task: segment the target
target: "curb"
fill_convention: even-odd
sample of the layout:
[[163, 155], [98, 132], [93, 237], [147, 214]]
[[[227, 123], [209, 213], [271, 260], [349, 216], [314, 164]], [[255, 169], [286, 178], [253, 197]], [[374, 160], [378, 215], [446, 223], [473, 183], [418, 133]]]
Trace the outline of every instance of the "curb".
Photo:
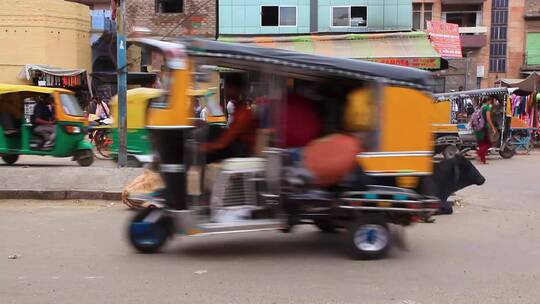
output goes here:
[[26, 199], [49, 200], [83, 199], [96, 200], [104, 200], [121, 201], [121, 192], [109, 191], [83, 190], [70, 190], [66, 191], [62, 190], [0, 190], [0, 199]]

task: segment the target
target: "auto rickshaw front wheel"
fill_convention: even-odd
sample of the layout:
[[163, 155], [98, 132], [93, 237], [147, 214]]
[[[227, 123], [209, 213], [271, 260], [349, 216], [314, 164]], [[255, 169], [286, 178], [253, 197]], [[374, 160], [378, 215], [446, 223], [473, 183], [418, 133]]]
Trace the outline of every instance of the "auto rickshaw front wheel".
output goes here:
[[79, 165], [84, 167], [89, 166], [94, 162], [94, 155], [92, 151], [93, 150], [86, 149], [84, 150], [80, 150], [75, 153], [75, 159]]
[[387, 221], [383, 216], [373, 214], [368, 215], [361, 215], [356, 223], [350, 227], [350, 242], [353, 258], [365, 260], [382, 258], [386, 255], [390, 245], [391, 237]]
[[11, 165], [15, 163], [19, 159], [19, 155], [17, 154], [4, 154], [6, 155], [2, 155], [2, 159], [6, 164]]
[[162, 215], [162, 210], [154, 208], [147, 208], [137, 213], [134, 218], [130, 221], [128, 229], [128, 238], [132, 246], [140, 252], [143, 253], [154, 253], [159, 251], [166, 243], [169, 237], [174, 232], [170, 220]]

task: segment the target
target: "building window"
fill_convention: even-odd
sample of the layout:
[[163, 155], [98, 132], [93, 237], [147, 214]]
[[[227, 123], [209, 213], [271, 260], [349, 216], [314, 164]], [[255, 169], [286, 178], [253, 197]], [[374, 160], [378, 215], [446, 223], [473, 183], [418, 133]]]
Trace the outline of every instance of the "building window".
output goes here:
[[293, 6], [261, 6], [261, 26], [297, 26], [297, 8]]
[[156, 0], [156, 13], [182, 13], [184, 4], [183, 0]]
[[526, 38], [526, 65], [540, 65], [540, 32], [528, 32]]
[[492, 13], [490, 45], [490, 53], [489, 66], [490, 72], [498, 73], [502, 73], [506, 72], [507, 66], [507, 40], [508, 18], [508, 0], [492, 0]]
[[442, 20], [448, 23], [458, 24], [461, 27], [474, 27], [481, 26], [482, 22], [482, 5], [472, 4], [464, 4], [460, 5], [443, 5], [441, 14]]
[[332, 27], [363, 27], [367, 26], [367, 6], [340, 6], [338, 7], [332, 7]]
[[427, 27], [427, 21], [431, 21], [432, 19], [433, 3], [413, 3], [413, 29], [418, 30], [425, 30]]

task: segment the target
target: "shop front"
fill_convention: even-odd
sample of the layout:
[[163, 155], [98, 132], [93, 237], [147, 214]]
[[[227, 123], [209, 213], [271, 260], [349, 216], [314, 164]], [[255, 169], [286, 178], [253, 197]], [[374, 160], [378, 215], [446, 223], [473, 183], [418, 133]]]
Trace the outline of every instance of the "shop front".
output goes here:
[[265, 37], [220, 37], [219, 41], [251, 44], [259, 46], [283, 49], [300, 52], [335, 57], [357, 59], [430, 70], [438, 70], [442, 68], [441, 57], [433, 48], [425, 32], [398, 32], [398, 33], [364, 34], [320, 35]]
[[82, 107], [84, 108], [92, 96], [92, 92], [88, 75], [86, 70], [82, 69], [75, 69], [57, 68], [46, 65], [26, 64], [21, 70], [17, 77], [18, 79], [31, 82], [35, 86], [54, 88], [61, 88], [68, 89], [75, 92]]

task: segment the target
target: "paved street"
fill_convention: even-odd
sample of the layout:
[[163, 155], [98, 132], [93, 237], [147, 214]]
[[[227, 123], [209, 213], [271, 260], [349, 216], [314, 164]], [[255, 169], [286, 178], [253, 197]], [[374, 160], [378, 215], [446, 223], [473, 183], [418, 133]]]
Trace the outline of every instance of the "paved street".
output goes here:
[[[111, 161], [98, 160], [96, 163], [89, 167], [80, 167], [69, 158], [57, 158], [37, 156], [22, 156], [15, 165], [11, 166], [4, 164], [0, 164], [0, 192], [5, 191], [20, 193], [21, 195], [29, 191], [87, 191], [120, 193], [125, 185], [143, 172], [144, 168], [126, 168], [118, 169], [115, 162]], [[8, 196], [12, 198], [17, 198], [17, 196]]]
[[[126, 220], [132, 215], [121, 204], [108, 202], [83, 202], [1, 201], [0, 206], [0, 303], [281, 303], [537, 303], [540, 298], [540, 227], [538, 223], [540, 208], [537, 185], [540, 169], [540, 153], [507, 160], [493, 159], [489, 165], [480, 167], [488, 180], [483, 187], [472, 187], [457, 194], [463, 200], [455, 215], [437, 217], [437, 224], [420, 224], [408, 229], [409, 252], [394, 250], [388, 259], [377, 261], [351, 261], [344, 253], [343, 242], [346, 234], [325, 235], [307, 226], [293, 234], [270, 232], [200, 238], [174, 239], [162, 254], [150, 255], [137, 254], [128, 246], [124, 236]], [[10, 255], [17, 255], [17, 259], [9, 259]]]

